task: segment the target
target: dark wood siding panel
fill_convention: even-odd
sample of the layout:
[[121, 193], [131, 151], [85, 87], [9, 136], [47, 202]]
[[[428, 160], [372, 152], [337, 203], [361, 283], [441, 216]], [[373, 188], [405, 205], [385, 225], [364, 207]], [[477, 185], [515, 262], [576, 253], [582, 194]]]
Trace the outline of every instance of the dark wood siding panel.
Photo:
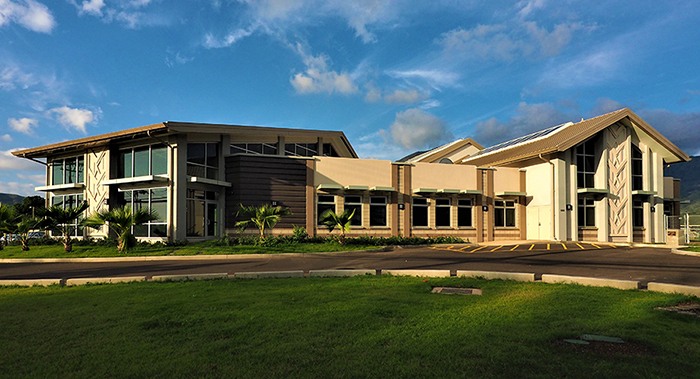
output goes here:
[[292, 211], [292, 215], [283, 217], [281, 221], [275, 228], [290, 228], [294, 225], [304, 226], [306, 222], [305, 212], [306, 206], [306, 161], [282, 157], [264, 156], [241, 156], [226, 157], [226, 181], [233, 183], [226, 196], [226, 229], [233, 229], [236, 221], [235, 214], [239, 204], [248, 205], [255, 205], [270, 204], [272, 200]]

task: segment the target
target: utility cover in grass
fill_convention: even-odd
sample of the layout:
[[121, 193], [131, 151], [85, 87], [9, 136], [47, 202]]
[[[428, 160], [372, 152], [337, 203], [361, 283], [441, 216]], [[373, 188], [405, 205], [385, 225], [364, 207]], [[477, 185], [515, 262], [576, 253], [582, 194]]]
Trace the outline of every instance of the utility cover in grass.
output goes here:
[[445, 287], [435, 287], [432, 289], [432, 293], [447, 294], [471, 295], [482, 295], [482, 289], [467, 288]]

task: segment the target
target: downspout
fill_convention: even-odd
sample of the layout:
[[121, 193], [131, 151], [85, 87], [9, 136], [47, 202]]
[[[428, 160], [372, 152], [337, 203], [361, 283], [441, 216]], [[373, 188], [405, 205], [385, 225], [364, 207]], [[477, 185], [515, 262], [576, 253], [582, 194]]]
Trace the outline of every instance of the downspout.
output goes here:
[[555, 225], [555, 215], [556, 217], [555, 204], [556, 193], [555, 184], [555, 167], [554, 163], [547, 159], [543, 157], [541, 153], [537, 156], [543, 161], [550, 164], [552, 168], [552, 187], [551, 210], [551, 214], [552, 236], [556, 241], [555, 230], [556, 232]]
[[27, 157], [26, 154], [22, 154], [22, 158], [24, 158], [30, 160], [34, 162], [39, 163], [48, 167], [50, 165], [47, 162], [43, 162], [35, 159], [33, 158]]

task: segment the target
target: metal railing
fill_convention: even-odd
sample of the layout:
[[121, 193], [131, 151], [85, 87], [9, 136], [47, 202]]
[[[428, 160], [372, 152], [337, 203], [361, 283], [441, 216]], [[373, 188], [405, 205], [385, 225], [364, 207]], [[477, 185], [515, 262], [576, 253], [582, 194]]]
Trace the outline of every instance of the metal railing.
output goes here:
[[[665, 215], [664, 222], [665, 231], [672, 230], [679, 230], [681, 234], [679, 241], [681, 243], [700, 242], [700, 215], [690, 215], [686, 213], [686, 214], [678, 216], [673, 216]], [[664, 234], [666, 237], [666, 232]]]

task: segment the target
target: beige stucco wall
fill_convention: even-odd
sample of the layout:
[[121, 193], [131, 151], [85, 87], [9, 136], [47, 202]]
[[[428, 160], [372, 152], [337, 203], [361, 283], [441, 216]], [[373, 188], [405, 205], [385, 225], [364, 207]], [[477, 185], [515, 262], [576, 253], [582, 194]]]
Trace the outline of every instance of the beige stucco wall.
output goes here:
[[552, 233], [552, 167], [548, 162], [526, 167], [526, 190], [528, 203], [526, 208], [527, 240], [535, 240], [552, 239]]
[[458, 165], [430, 163], [415, 163], [412, 169], [412, 188], [455, 189], [464, 190], [468, 189], [472, 190], [476, 190], [476, 167], [471, 165]]
[[391, 187], [391, 161], [381, 160], [323, 157], [316, 157], [316, 170], [314, 176], [314, 184], [317, 186], [323, 184], [334, 184], [344, 186], [364, 186], [373, 187], [377, 186], [386, 187]]
[[497, 193], [508, 191], [511, 192], [520, 192], [520, 172], [518, 168], [498, 167], [494, 172], [494, 192]]

